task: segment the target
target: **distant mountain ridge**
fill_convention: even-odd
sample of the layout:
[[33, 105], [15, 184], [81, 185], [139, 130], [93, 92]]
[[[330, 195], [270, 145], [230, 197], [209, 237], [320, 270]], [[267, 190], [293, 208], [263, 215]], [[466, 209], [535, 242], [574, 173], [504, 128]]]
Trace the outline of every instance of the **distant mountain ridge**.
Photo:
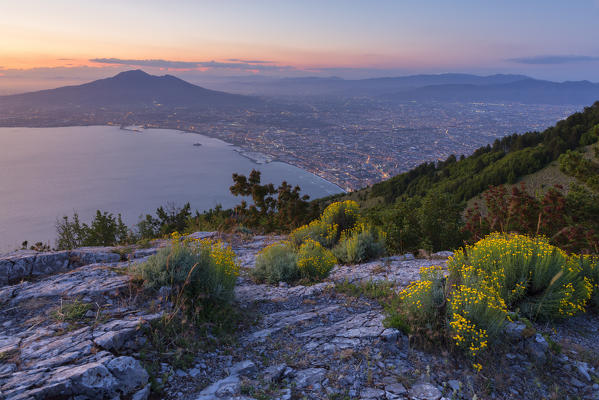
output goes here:
[[[230, 90], [252, 95], [234, 94], [203, 88], [171, 75], [155, 76], [140, 70], [130, 70], [111, 77], [79, 85], [6, 96], [0, 96], [0, 110], [8, 113], [13, 112], [41, 111], [46, 112], [55, 110], [92, 112], [96, 110], [133, 111], [141, 109], [151, 110], [163, 108], [216, 109], [250, 109], [264, 106], [267, 101], [254, 96], [314, 96], [334, 98], [353, 97], [369, 97], [392, 103], [419, 102], [463, 103], [476, 102], [504, 102], [532, 104], [579, 105], [595, 103], [599, 98], [599, 84], [587, 81], [567, 82], [554, 82], [534, 79], [524, 75], [495, 75], [483, 76], [453, 73], [348, 80], [336, 77], [312, 77], [268, 79], [241, 78], [230, 82]], [[276, 106], [276, 102], [269, 102], [269, 106]]]
[[47, 109], [76, 107], [81, 108], [154, 107], [182, 107], [215, 108], [242, 107], [256, 105], [262, 101], [251, 97], [210, 90], [187, 82], [171, 75], [157, 76], [151, 75], [139, 70], [132, 70], [120, 73], [112, 77], [98, 80], [85, 84], [13, 95], [0, 96], [0, 105], [10, 109], [37, 108]]
[[309, 77], [276, 79], [268, 81], [246, 80], [240, 79], [233, 83], [244, 89], [245, 93], [270, 96], [368, 96], [396, 102], [418, 101], [453, 102], [511, 102], [529, 104], [556, 104], [581, 105], [592, 104], [599, 99], [599, 84], [587, 81], [565, 82], [555, 82], [535, 79], [524, 75], [501, 74], [482, 76], [467, 74], [449, 73], [447, 74], [427, 74], [406, 76], [348, 80], [337, 77]]
[[400, 92], [385, 97], [388, 99], [398, 101], [427, 101], [450, 102], [513, 102], [529, 104], [592, 104], [599, 99], [599, 84], [587, 81], [565, 82], [559, 83], [528, 78], [521, 80], [499, 84], [482, 85], [466, 84], [454, 84], [432, 85]]

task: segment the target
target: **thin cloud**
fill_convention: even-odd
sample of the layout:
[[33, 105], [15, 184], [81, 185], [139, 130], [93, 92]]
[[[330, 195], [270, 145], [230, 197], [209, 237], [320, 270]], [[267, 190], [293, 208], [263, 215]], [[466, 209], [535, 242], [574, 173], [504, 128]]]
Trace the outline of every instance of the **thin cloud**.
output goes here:
[[198, 63], [196, 62], [175, 61], [158, 59], [148, 59], [144, 60], [136, 59], [103, 58], [102, 58], [89, 59], [90, 62], [115, 65], [138, 66], [162, 68], [173, 68], [177, 69], [194, 68], [198, 68]]
[[268, 61], [254, 60], [238, 60], [225, 62], [209, 61], [201, 61], [195, 62], [154, 59], [141, 60], [135, 59], [103, 58], [96, 58], [88, 60], [92, 62], [113, 65], [119, 65], [139, 67], [147, 67], [173, 69], [198, 69], [202, 68], [219, 69], [228, 69], [248, 71], [281, 71], [295, 69], [291, 66], [269, 65]]
[[590, 62], [599, 61], [599, 56], [574, 55], [538, 55], [540, 56], [522, 57], [508, 59], [508, 61], [516, 63], [524, 64], [537, 65], [547, 65], [562, 64], [571, 63]]
[[264, 60], [250, 60], [242, 59], [230, 58], [232, 59], [227, 59], [226, 61], [238, 63], [258, 64], [273, 64], [273, 62], [272, 61]]

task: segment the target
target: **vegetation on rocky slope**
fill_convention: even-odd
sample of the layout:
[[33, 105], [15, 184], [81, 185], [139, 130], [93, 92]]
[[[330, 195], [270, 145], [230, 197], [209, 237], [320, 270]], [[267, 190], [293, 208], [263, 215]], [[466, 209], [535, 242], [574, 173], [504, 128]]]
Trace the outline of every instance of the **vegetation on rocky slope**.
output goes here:
[[523, 317], [533, 321], [553, 321], [571, 317], [580, 312], [586, 312], [591, 305], [588, 300], [597, 296], [597, 275], [599, 268], [599, 258], [587, 256], [570, 256], [541, 237], [536, 238], [513, 234], [505, 235], [495, 233], [458, 251], [448, 261], [449, 276], [445, 275], [440, 267], [423, 268], [420, 272], [420, 280], [414, 282], [402, 291], [389, 309], [388, 324], [429, 341], [445, 343], [460, 350], [472, 359], [477, 370], [483, 367], [477, 360], [482, 352], [500, 342], [507, 322]]

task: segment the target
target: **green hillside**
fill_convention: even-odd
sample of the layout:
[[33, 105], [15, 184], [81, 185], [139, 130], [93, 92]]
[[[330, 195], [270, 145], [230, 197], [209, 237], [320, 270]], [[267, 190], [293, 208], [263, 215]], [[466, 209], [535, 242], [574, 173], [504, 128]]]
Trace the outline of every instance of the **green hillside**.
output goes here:
[[[319, 200], [321, 206], [330, 202], [350, 199], [358, 202], [374, 224], [381, 226], [388, 232], [388, 246], [390, 251], [412, 251], [418, 248], [437, 250], [457, 247], [469, 239], [472, 233], [463, 231], [468, 222], [464, 212], [492, 186], [507, 185], [506, 202], [513, 185], [522, 183], [526, 185], [524, 191], [540, 197], [556, 184], [565, 187], [559, 190], [570, 210], [580, 218], [580, 204], [574, 206], [574, 201], [586, 203], [584, 212], [599, 221], [599, 209], [592, 208], [593, 201], [599, 202], [599, 170], [597, 142], [599, 138], [599, 101], [582, 111], [574, 114], [542, 132], [530, 132], [507, 136], [475, 151], [472, 155], [458, 159], [452, 155], [446, 161], [425, 163], [407, 172], [353, 193], [339, 195]], [[594, 227], [586, 225], [585, 229], [595, 235]], [[543, 200], [538, 198], [537, 209], [543, 207]]]

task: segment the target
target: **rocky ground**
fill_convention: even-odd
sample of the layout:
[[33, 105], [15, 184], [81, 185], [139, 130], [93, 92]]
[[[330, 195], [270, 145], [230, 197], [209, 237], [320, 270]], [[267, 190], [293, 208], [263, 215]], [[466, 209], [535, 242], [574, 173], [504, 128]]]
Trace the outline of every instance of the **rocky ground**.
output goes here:
[[[397, 290], [417, 279], [420, 266], [444, 265], [447, 254], [438, 254], [434, 260], [393, 257], [361, 265], [336, 267], [327, 281], [310, 286], [256, 285], [247, 276], [257, 252], [278, 237], [227, 237], [243, 267], [236, 291], [237, 305], [258, 322], [237, 333], [235, 341], [197, 354], [190, 368], [180, 369], [169, 363], [162, 363], [160, 372], [151, 377], [142, 364], [140, 351], [146, 343], [144, 325], [161, 316], [155, 299], [142, 298], [126, 272], [131, 263], [142, 261], [156, 249], [130, 250], [131, 261], [120, 261], [121, 257], [106, 256], [115, 249], [97, 249], [98, 258], [76, 259], [69, 254], [62, 262], [49, 254], [16, 253], [0, 259], [0, 267], [16, 271], [15, 265], [22, 265], [22, 282], [15, 284], [14, 272], [0, 291], [0, 398], [11, 399], [75, 398], [80, 399], [159, 399], [456, 399], [599, 399], [599, 318], [595, 315], [582, 315], [561, 324], [536, 326], [536, 332], [514, 323], [506, 331], [506, 345], [488, 357], [480, 374], [473, 371], [469, 361], [452, 355], [442, 348], [431, 348], [383, 325], [384, 313], [377, 301], [343, 294], [338, 285], [382, 280], [392, 282]], [[162, 389], [150, 393], [150, 379]], [[39, 266], [40, 260], [53, 267]]]

